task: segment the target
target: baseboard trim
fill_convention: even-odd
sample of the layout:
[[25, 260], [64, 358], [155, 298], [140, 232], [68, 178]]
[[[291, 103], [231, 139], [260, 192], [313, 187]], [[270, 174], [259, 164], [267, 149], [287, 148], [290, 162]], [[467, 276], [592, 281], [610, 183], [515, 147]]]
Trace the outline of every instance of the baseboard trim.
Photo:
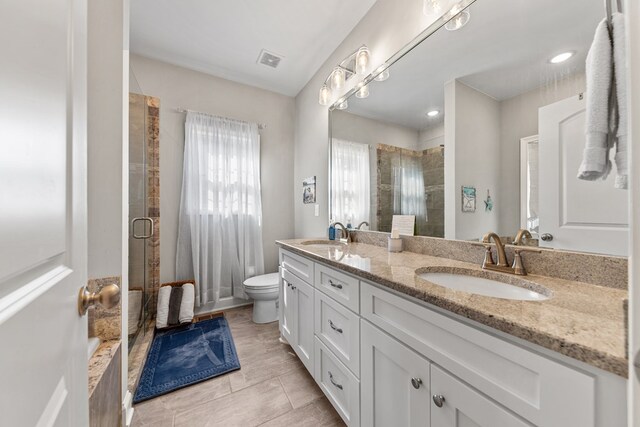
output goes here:
[[132, 403], [133, 397], [132, 393], [127, 389], [123, 402], [123, 406], [122, 411], [123, 417], [122, 424], [126, 427], [130, 427], [133, 418], [134, 410]]

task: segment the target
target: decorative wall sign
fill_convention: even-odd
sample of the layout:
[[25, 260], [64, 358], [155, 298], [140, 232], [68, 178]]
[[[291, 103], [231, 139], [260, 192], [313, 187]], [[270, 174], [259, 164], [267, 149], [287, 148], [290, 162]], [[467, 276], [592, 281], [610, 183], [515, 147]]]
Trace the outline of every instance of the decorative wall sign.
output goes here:
[[303, 179], [303, 204], [311, 204], [316, 203], [316, 177], [315, 176]]
[[491, 190], [487, 189], [487, 196], [485, 202], [484, 200], [485, 206], [485, 211], [487, 212], [491, 212], [493, 208], [494, 204], [492, 199], [490, 195], [490, 191]]
[[461, 192], [462, 196], [462, 212], [475, 212], [476, 208], [476, 188], [474, 187], [462, 186]]

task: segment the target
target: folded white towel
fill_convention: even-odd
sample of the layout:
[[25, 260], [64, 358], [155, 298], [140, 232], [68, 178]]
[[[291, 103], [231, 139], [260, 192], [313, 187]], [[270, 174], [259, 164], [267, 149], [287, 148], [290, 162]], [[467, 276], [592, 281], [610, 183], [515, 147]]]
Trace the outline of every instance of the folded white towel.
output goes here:
[[159, 288], [158, 295], [157, 305], [156, 322], [156, 327], [158, 329], [167, 327], [168, 323], [169, 302], [172, 288], [171, 286], [163, 286]]
[[179, 316], [179, 321], [182, 325], [182, 323], [192, 322], [194, 315], [195, 289], [193, 284], [187, 283], [182, 286], [183, 291], [180, 309]]
[[610, 111], [610, 97], [612, 92], [613, 74], [613, 62], [611, 40], [606, 19], [597, 26], [594, 38], [587, 57], [586, 64], [587, 87], [586, 96], [586, 142], [581, 165], [578, 172], [578, 178], [586, 180], [606, 179], [611, 168], [611, 163], [609, 159], [609, 151], [611, 142], [609, 137]]
[[615, 160], [617, 171], [615, 182], [615, 187], [621, 189], [628, 189], [628, 168], [627, 147], [628, 142], [627, 135], [628, 133], [627, 106], [626, 64], [625, 59], [626, 53], [624, 15], [620, 13], [614, 13], [612, 19], [613, 53], [614, 65], [615, 87], [617, 99], [617, 110], [618, 112], [617, 135]]

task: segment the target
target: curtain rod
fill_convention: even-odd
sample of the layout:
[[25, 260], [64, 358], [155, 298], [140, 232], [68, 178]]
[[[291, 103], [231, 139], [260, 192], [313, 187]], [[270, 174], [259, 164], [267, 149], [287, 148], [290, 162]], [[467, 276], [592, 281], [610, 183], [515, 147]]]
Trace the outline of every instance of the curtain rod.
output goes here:
[[[180, 113], [189, 113], [187, 112], [202, 114], [208, 115], [210, 116], [221, 117], [226, 119], [235, 120], [240, 122], [249, 123], [249, 122], [242, 120], [232, 119], [234, 118], [228, 118], [204, 112], [201, 112], [180, 107], [179, 107], [175, 110]], [[258, 123], [258, 128], [262, 130], [262, 129], [266, 129], [266, 124]]]

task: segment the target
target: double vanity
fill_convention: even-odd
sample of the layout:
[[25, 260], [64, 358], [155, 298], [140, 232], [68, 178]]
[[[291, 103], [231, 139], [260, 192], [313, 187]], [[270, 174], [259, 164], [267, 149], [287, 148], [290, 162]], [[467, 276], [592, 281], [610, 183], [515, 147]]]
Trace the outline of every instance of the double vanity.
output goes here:
[[280, 240], [280, 331], [348, 426], [502, 426], [614, 427], [626, 424], [626, 364], [623, 308], [626, 290], [535, 274], [523, 276], [483, 270], [481, 265], [456, 259], [413, 252], [390, 253], [380, 245], [357, 242], [347, 244], [320, 240]]

